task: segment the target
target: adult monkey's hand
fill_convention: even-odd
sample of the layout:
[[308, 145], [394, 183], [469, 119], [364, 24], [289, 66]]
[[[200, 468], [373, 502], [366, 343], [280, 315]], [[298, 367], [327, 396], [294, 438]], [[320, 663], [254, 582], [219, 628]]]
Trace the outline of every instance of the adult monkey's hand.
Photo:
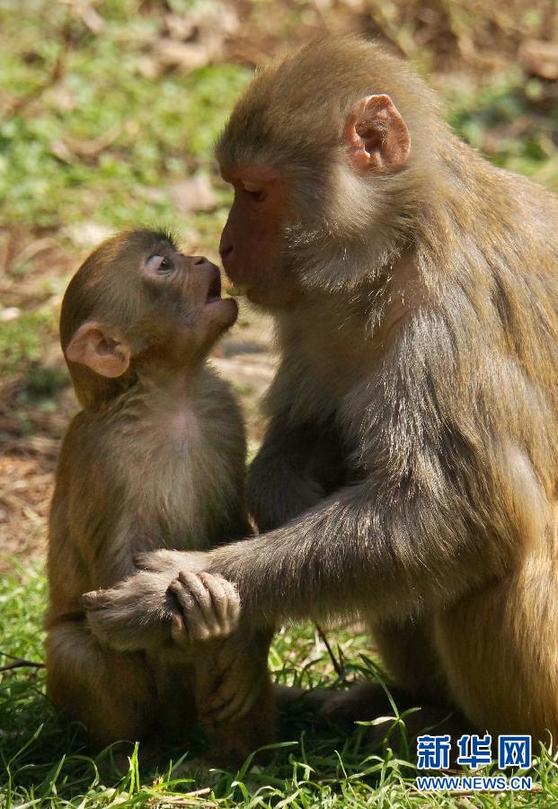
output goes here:
[[207, 562], [203, 553], [159, 550], [136, 555], [135, 561], [139, 571], [111, 588], [94, 591], [83, 595], [82, 602], [86, 610], [88, 623], [94, 635], [106, 645], [120, 651], [133, 651], [167, 645], [171, 640], [186, 648], [192, 642], [228, 637], [238, 626], [239, 600], [235, 588], [221, 577], [202, 571]]

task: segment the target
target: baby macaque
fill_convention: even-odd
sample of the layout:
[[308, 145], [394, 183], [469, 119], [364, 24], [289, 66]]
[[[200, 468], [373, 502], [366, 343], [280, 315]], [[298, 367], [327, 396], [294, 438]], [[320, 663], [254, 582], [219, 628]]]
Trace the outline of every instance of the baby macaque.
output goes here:
[[[104, 745], [120, 739], [186, 739], [189, 731], [201, 724], [208, 736], [212, 763], [238, 763], [253, 749], [273, 739], [274, 709], [267, 663], [270, 631], [238, 632], [239, 601], [234, 586], [218, 575], [192, 572], [197, 554], [185, 554], [189, 571], [176, 575], [162, 603], [158, 576], [146, 571], [141, 608], [127, 611], [125, 581], [141, 567], [141, 554], [163, 548], [198, 552], [251, 533], [245, 506], [245, 433], [241, 414], [228, 386], [206, 364], [207, 355], [219, 336], [237, 320], [237, 302], [222, 298], [219, 269], [203, 257], [184, 257], [167, 234], [137, 229], [109, 239], [88, 257], [71, 281], [62, 303], [61, 344], [82, 409], [71, 423], [62, 446], [50, 516], [48, 572], [50, 594], [47, 621], [47, 690], [51, 700], [71, 717], [84, 723], [94, 744]], [[124, 620], [95, 622], [103, 603], [104, 588], [111, 588], [113, 607], [121, 591]], [[150, 608], [149, 588], [152, 584], [157, 609]], [[167, 589], [169, 576], [159, 571]]]

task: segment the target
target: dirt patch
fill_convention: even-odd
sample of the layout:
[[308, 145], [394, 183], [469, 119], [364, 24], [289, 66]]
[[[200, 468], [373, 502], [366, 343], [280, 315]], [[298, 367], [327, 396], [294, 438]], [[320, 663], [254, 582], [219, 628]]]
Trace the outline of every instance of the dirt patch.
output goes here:
[[15, 456], [5, 456], [0, 459], [0, 544], [2, 555], [6, 554], [6, 558], [0, 557], [0, 572], [10, 568], [9, 555], [16, 560], [43, 552], [45, 548], [46, 524], [49, 503], [52, 491], [52, 475], [53, 463], [50, 471], [44, 473], [44, 462], [35, 458], [22, 458]]

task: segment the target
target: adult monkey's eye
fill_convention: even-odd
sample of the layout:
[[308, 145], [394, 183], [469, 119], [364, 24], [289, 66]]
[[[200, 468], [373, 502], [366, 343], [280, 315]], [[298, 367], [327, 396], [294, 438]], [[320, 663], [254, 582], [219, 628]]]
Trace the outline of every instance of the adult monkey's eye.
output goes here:
[[162, 274], [169, 274], [173, 269], [173, 263], [167, 256], [153, 255], [148, 259], [147, 264], [148, 269], [154, 272]]
[[250, 184], [244, 183], [243, 188], [244, 192], [248, 194], [257, 202], [261, 202], [265, 200], [266, 196], [265, 190], [260, 187]]

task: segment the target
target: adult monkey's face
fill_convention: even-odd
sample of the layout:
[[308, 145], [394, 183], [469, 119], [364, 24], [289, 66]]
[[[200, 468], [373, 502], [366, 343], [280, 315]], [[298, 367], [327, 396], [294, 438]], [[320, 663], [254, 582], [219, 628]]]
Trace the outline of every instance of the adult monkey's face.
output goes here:
[[360, 245], [376, 240], [386, 242], [391, 236], [387, 204], [397, 220], [400, 184], [389, 189], [390, 181], [407, 167], [411, 149], [408, 127], [391, 97], [385, 93], [371, 93], [365, 64], [358, 69], [350, 49], [367, 49], [364, 43], [348, 39], [327, 46], [332, 51], [329, 59], [319, 54], [319, 43], [306, 47], [258, 74], [235, 107], [216, 150], [223, 178], [234, 188], [234, 200], [221, 238], [220, 251], [225, 271], [237, 287], [242, 287], [250, 300], [272, 310], [294, 303], [303, 291], [325, 289], [348, 276], [347, 267], [366, 264]]

